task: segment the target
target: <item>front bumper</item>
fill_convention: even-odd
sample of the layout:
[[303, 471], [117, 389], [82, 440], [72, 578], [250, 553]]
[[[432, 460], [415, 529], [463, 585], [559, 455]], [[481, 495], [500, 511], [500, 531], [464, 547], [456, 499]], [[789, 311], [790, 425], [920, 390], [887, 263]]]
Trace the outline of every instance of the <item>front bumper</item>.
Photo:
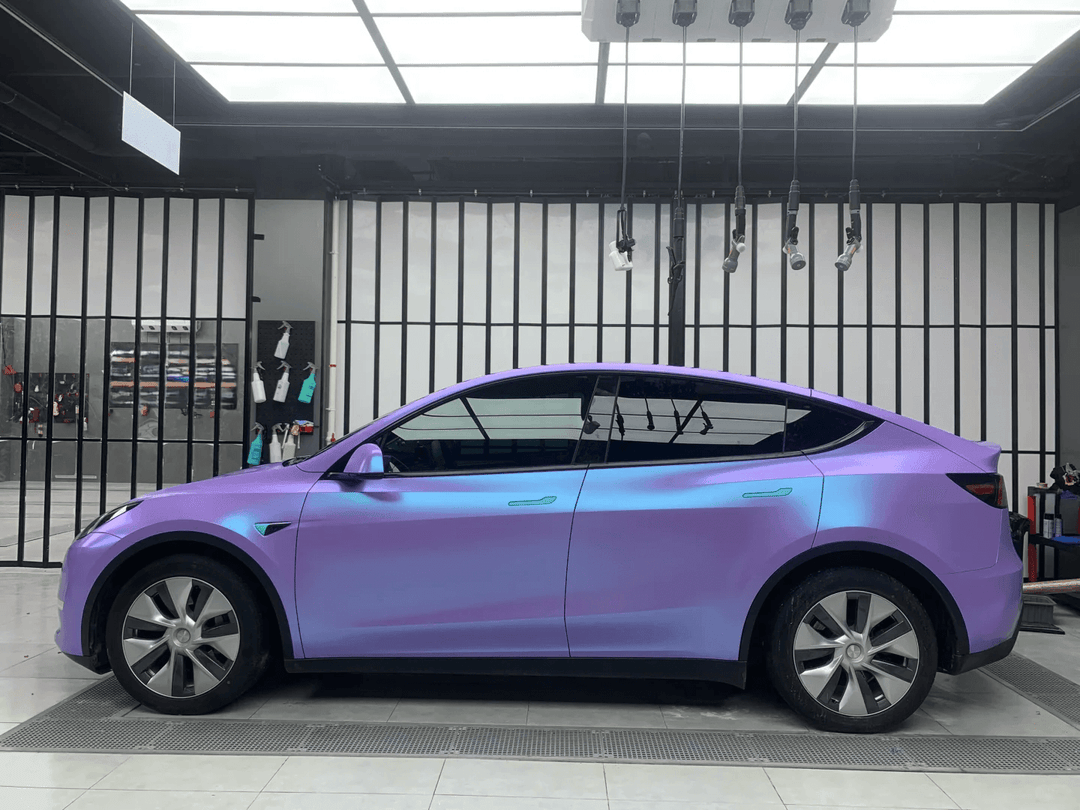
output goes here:
[[119, 540], [115, 536], [101, 532], [94, 532], [82, 538], [72, 545], [65, 556], [58, 594], [59, 604], [58, 608], [59, 626], [55, 636], [55, 641], [59, 649], [71, 659], [99, 674], [109, 670], [102, 645], [93, 645], [101, 649], [87, 649], [85, 613], [92, 587], [113, 556], [113, 546]]

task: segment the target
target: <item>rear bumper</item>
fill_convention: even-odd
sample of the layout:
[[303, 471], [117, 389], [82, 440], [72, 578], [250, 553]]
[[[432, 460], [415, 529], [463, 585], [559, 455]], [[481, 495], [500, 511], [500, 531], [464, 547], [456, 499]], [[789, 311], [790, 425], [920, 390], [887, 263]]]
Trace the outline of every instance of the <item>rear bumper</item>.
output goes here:
[[105, 662], [99, 660], [93, 656], [82, 656], [64, 652], [64, 655], [74, 662], [97, 674], [103, 674], [110, 671], [111, 667]]
[[1019, 633], [1019, 622], [1016, 629], [1011, 637], [993, 647], [976, 653], [970, 653], [963, 655], [954, 655], [951, 663], [946, 672], [951, 675], [958, 675], [993, 663], [1006, 657], [1012, 652]]

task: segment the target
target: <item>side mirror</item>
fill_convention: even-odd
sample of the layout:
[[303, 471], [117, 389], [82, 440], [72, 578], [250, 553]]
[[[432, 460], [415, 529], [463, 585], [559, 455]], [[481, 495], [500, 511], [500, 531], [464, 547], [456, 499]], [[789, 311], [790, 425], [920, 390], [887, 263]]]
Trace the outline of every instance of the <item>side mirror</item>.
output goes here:
[[385, 471], [382, 451], [378, 445], [369, 443], [362, 445], [355, 450], [346, 464], [344, 473], [349, 476], [372, 478], [382, 476]]

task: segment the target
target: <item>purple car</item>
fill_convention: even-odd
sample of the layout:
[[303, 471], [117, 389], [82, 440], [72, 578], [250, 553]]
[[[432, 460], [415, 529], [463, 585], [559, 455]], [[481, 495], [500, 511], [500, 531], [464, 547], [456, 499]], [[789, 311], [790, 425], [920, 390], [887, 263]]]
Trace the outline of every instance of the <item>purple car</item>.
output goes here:
[[726, 373], [653, 366], [576, 364], [519, 370], [488, 376], [429, 395], [356, 431], [310, 457], [250, 469], [156, 492], [111, 511], [86, 528], [67, 554], [61, 578], [59, 648], [99, 674], [111, 668], [133, 698], [164, 713], [191, 714], [213, 711], [237, 699], [258, 680], [273, 655], [291, 672], [446, 672], [704, 679], [744, 687], [760, 661], [777, 691], [797, 712], [822, 729], [872, 733], [893, 727], [920, 707], [938, 671], [956, 675], [1007, 656], [1015, 643], [1021, 608], [1021, 562], [1012, 543], [997, 445], [971, 442], [896, 414], [804, 388]]

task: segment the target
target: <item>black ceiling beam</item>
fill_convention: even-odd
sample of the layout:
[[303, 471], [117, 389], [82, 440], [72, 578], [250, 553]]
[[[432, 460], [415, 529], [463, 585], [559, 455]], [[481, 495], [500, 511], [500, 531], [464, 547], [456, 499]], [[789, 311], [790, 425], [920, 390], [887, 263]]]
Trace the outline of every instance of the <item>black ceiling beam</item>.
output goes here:
[[388, 48], [368, 7], [365, 0], [352, 0], [366, 27], [405, 101], [409, 105], [415, 105], [415, 101], [400, 70]]

